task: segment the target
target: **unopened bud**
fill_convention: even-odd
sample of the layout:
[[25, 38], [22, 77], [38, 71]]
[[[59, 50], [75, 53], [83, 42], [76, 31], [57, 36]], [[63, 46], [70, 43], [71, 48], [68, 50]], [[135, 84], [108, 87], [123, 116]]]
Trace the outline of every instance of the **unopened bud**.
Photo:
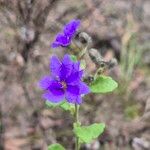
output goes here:
[[85, 32], [81, 32], [79, 35], [79, 41], [83, 44], [88, 45], [88, 46], [92, 44], [92, 38]]
[[92, 75], [89, 75], [84, 77], [84, 82], [86, 82], [87, 84], [91, 84], [89, 83], [93, 82], [94, 78]]
[[109, 69], [115, 66], [116, 64], [117, 66], [117, 60], [114, 58], [113, 58], [109, 61], [105, 61], [104, 59], [98, 51], [97, 49], [91, 48], [89, 51], [89, 55], [92, 60], [98, 67], [99, 69], [99, 67], [104, 69], [109, 68]]
[[117, 59], [115, 58], [113, 58], [108, 62], [109, 66], [107, 67], [112, 68], [118, 64]]
[[104, 60], [100, 53], [99, 53], [97, 49], [91, 48], [89, 51], [89, 55], [94, 63], [99, 66], [101, 66], [102, 62], [104, 62]]

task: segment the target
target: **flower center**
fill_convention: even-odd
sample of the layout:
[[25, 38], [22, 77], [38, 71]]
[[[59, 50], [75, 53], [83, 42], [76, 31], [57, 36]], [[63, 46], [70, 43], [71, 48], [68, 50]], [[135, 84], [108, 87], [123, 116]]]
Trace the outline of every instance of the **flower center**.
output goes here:
[[63, 89], [66, 89], [67, 87], [67, 86], [66, 82], [62, 81], [61, 84]]

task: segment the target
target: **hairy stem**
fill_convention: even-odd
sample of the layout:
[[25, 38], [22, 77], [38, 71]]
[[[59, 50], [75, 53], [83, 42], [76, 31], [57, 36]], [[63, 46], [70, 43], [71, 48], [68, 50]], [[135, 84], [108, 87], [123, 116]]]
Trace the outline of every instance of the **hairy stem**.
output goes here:
[[[75, 104], [75, 123], [78, 124], [79, 123], [78, 118], [78, 112], [79, 108], [77, 104]], [[79, 138], [76, 136], [75, 146], [75, 150], [79, 150], [80, 148]]]

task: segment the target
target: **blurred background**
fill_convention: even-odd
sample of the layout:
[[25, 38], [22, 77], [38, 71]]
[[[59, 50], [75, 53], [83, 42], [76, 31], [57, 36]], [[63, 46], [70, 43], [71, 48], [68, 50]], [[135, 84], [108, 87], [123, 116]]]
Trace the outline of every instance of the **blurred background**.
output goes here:
[[[44, 75], [49, 73], [49, 57], [54, 53], [61, 55], [65, 52], [61, 49], [53, 50], [49, 47], [54, 38], [56, 33], [60, 31], [64, 24], [72, 19], [77, 18], [81, 20], [81, 25], [80, 30], [86, 32], [92, 37], [93, 41], [92, 47], [97, 49], [107, 61], [115, 57], [118, 61], [118, 65], [106, 72], [119, 83], [119, 88], [112, 93], [104, 95], [98, 95], [90, 94], [86, 96], [85, 101], [81, 107], [80, 114], [80, 119], [83, 124], [90, 124], [96, 122], [104, 122], [107, 127], [104, 134], [92, 143], [82, 146], [83, 150], [150, 150], [150, 0], [84, 0], [86, 1], [77, 0], [0, 0], [0, 150], [46, 150], [49, 144], [57, 142], [62, 144], [68, 150], [74, 150], [74, 142], [73, 135], [71, 131], [73, 118], [70, 117], [68, 113], [58, 109], [48, 109], [45, 105], [41, 97], [42, 92], [37, 85], [38, 80]], [[91, 61], [90, 68], [94, 67]]]

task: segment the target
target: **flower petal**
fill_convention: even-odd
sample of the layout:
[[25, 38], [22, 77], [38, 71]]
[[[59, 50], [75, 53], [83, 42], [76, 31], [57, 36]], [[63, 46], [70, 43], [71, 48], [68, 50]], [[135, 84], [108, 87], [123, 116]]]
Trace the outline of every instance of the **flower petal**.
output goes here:
[[72, 95], [71, 93], [67, 92], [65, 96], [66, 100], [70, 103], [74, 103], [75, 105], [76, 101], [76, 100], [78, 96]]
[[38, 86], [44, 90], [48, 89], [49, 85], [50, 86], [52, 79], [50, 76], [44, 76], [39, 82], [38, 84], [40, 85]]
[[82, 103], [82, 99], [81, 96], [78, 96], [77, 101], [76, 99], [76, 104], [80, 104], [79, 105]]
[[75, 96], [69, 93], [67, 93], [66, 96], [66, 100], [70, 103], [77, 104], [81, 104], [82, 102], [82, 100], [81, 96]]
[[67, 66], [71, 65], [72, 67], [73, 63], [73, 62], [69, 54], [65, 54], [63, 59], [62, 62], [63, 64]]
[[65, 97], [66, 95], [66, 100], [70, 103], [76, 103], [76, 101], [79, 95], [79, 87], [77, 85], [73, 86], [72, 85], [68, 85], [66, 93]]
[[51, 45], [52, 48], [56, 48], [60, 46], [60, 43], [59, 43], [55, 41], [51, 44]]
[[60, 78], [61, 80], [65, 80], [70, 74], [72, 70], [72, 68], [73, 62], [68, 54], [66, 54], [63, 59], [62, 62], [62, 64], [60, 72]]
[[79, 85], [68, 85], [67, 88], [67, 92], [73, 94], [71, 95], [76, 95], [74, 96], [81, 94], [79, 92], [80, 90], [78, 86]]
[[66, 82], [69, 84], [75, 84], [80, 81], [83, 75], [83, 70], [80, 70], [80, 62], [78, 61], [79, 62], [74, 62], [73, 65], [73, 67], [70, 75], [67, 77]]
[[72, 20], [67, 24], [65, 25], [64, 30], [64, 34], [71, 37], [74, 36], [77, 30], [80, 25], [80, 20], [74, 20], [76, 19]]
[[64, 94], [60, 95], [55, 95], [51, 92], [49, 91], [45, 93], [42, 95], [43, 98], [51, 102], [56, 103], [60, 102], [64, 100]]
[[83, 74], [83, 70], [80, 71], [71, 73], [71, 74], [66, 80], [67, 83], [70, 84], [75, 84], [80, 81]]
[[57, 96], [58, 95], [63, 95], [64, 94], [64, 90], [61, 83], [55, 80], [53, 81], [52, 81], [48, 89], [48, 91], [49, 91], [53, 94]]
[[74, 62], [73, 67], [75, 69], [73, 69], [75, 72], [80, 70], [80, 62], [78, 61], [79, 62]]
[[52, 44], [52, 48], [55, 48], [59, 46], [68, 46], [71, 42], [71, 41], [70, 37], [67, 36], [62, 33], [59, 33], [56, 35], [56, 39], [55, 40]]
[[80, 90], [80, 94], [86, 94], [90, 93], [90, 88], [87, 86], [88, 85], [83, 82], [80, 82], [79, 84]]
[[59, 76], [59, 74], [61, 67], [62, 64], [61, 63], [59, 60], [60, 59], [56, 56], [52, 56], [50, 62], [50, 68], [52, 75], [57, 76]]

